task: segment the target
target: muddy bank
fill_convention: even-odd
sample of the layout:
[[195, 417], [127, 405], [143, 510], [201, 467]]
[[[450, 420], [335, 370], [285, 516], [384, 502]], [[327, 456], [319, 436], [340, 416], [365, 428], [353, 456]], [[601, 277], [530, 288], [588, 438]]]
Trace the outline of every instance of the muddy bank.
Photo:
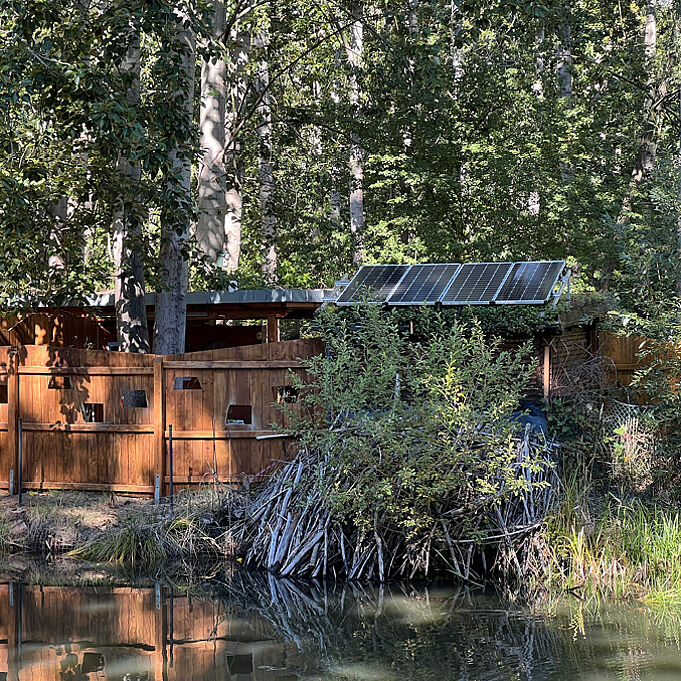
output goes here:
[[32, 494], [24, 493], [21, 507], [18, 507], [18, 496], [0, 496], [0, 550], [4, 549], [3, 553], [26, 553], [44, 556], [65, 554], [87, 544], [122, 522], [132, 514], [148, 515], [157, 512], [152, 501], [120, 497], [110, 494], [78, 492], [48, 492]]
[[21, 508], [15, 496], [0, 496], [0, 556], [49, 557], [69, 556], [93, 563], [113, 563], [154, 573], [176, 569], [191, 573], [199, 565], [202, 570], [215, 562], [233, 558], [233, 543], [229, 539], [229, 528], [235, 511], [240, 508], [241, 496], [229, 488], [211, 488], [197, 492], [179, 494], [175, 499], [173, 513], [166, 502], [158, 506], [152, 500], [123, 497], [111, 493], [51, 492], [24, 495]]

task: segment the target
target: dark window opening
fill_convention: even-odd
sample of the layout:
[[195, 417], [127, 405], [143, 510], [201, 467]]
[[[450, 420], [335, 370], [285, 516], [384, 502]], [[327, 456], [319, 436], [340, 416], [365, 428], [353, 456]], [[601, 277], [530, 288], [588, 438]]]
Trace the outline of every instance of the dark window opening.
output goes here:
[[104, 657], [100, 653], [88, 652], [84, 652], [81, 667], [81, 673], [86, 675], [92, 673], [104, 670], [105, 662]]
[[70, 376], [62, 376], [54, 375], [56, 376], [51, 376], [48, 382], [48, 389], [67, 390], [73, 389], [73, 385], [72, 380]]
[[124, 408], [148, 408], [148, 403], [145, 390], [133, 389], [128, 389], [123, 391], [121, 402], [121, 406]]
[[294, 386], [287, 385], [283, 386], [274, 386], [273, 389], [275, 400], [277, 404], [292, 403], [296, 403], [298, 399], [299, 389]]
[[253, 661], [252, 654], [243, 654], [241, 655], [227, 655], [227, 662], [230, 675], [240, 675], [238, 674], [249, 675], [253, 673]]
[[252, 422], [252, 409], [251, 405], [229, 405], [227, 412], [226, 421], [227, 424], [236, 425], [250, 425]]
[[189, 377], [176, 377], [174, 384], [174, 390], [201, 390], [202, 388], [201, 384], [198, 378], [193, 376]]
[[89, 423], [100, 422], [104, 422], [104, 405], [101, 403], [83, 403], [81, 406], [81, 411], [84, 421]]
[[0, 404], [7, 404], [8, 402], [8, 386], [6, 382], [2, 382], [1, 384], [0, 382]]

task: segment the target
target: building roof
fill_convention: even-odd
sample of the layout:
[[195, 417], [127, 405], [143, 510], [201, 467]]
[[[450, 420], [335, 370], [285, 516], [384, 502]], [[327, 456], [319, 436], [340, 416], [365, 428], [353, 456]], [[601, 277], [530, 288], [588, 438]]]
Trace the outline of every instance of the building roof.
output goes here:
[[[279, 303], [307, 303], [321, 305], [325, 295], [329, 292], [323, 289], [283, 289], [249, 289], [230, 291], [201, 291], [187, 292], [186, 299], [187, 305], [212, 305], [229, 304], [233, 305]], [[71, 301], [64, 306], [85, 307], [114, 307], [114, 292], [109, 292], [90, 295], [81, 303]], [[156, 293], [146, 293], [145, 302], [148, 307], [156, 304]]]

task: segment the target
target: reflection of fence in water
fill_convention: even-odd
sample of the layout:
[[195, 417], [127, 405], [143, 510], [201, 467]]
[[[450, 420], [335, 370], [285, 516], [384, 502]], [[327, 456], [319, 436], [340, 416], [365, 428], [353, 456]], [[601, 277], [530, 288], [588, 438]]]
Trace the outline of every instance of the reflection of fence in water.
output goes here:
[[264, 673], [269, 669], [282, 669], [293, 652], [277, 641], [271, 628], [260, 620], [238, 618], [223, 601], [173, 594], [166, 588], [116, 588], [110, 591], [93, 589], [30, 586], [11, 583], [0, 585], [0, 680], [4, 674], [9, 681], [52, 681], [102, 679], [109, 681], [186, 681], [270, 681], [278, 677]]
[[[321, 341], [310, 339], [160, 357], [100, 351], [24, 346], [17, 348], [0, 347], [0, 384], [7, 388], [0, 392], [0, 489], [8, 489], [10, 478], [18, 469], [18, 420], [23, 418], [24, 450], [23, 480], [25, 489], [52, 489], [111, 490], [134, 494], [153, 494], [157, 474], [166, 490], [169, 482], [166, 445], [168, 425], [174, 425], [174, 485], [237, 480], [241, 474], [254, 475], [266, 468], [273, 459], [282, 459], [283, 438], [259, 439], [261, 435], [273, 435], [271, 423], [283, 421], [281, 411], [275, 407], [276, 391], [291, 384], [290, 372], [303, 373], [298, 359], [321, 353]], [[241, 406], [239, 423], [229, 423], [230, 406]]]

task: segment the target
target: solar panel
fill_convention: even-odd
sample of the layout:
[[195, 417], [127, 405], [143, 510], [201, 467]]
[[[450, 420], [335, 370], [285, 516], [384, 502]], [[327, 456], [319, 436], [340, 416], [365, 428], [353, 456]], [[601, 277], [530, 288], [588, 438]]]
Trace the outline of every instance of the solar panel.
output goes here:
[[551, 261], [549, 262], [534, 262], [516, 263], [497, 296], [495, 302], [502, 304], [519, 303], [543, 303], [547, 301], [565, 265], [564, 261]]
[[391, 305], [406, 305], [433, 304], [439, 301], [453, 277], [460, 268], [460, 264], [422, 264], [420, 265], [413, 265], [394, 290], [386, 302]]
[[440, 302], [445, 305], [512, 304], [540, 304], [548, 300], [565, 266], [563, 261], [538, 261], [514, 263], [470, 263], [461, 265], [453, 263], [409, 265], [373, 265], [361, 267], [337, 300], [337, 305], [352, 305], [367, 300], [371, 302], [386, 302], [391, 305], [432, 305]]
[[444, 305], [488, 304], [494, 301], [499, 290], [502, 286], [512, 267], [512, 263], [474, 263], [462, 265], [441, 300]]
[[338, 305], [348, 305], [362, 302], [365, 298], [374, 302], [385, 300], [408, 271], [411, 266], [407, 265], [371, 265], [362, 266], [336, 301]]

